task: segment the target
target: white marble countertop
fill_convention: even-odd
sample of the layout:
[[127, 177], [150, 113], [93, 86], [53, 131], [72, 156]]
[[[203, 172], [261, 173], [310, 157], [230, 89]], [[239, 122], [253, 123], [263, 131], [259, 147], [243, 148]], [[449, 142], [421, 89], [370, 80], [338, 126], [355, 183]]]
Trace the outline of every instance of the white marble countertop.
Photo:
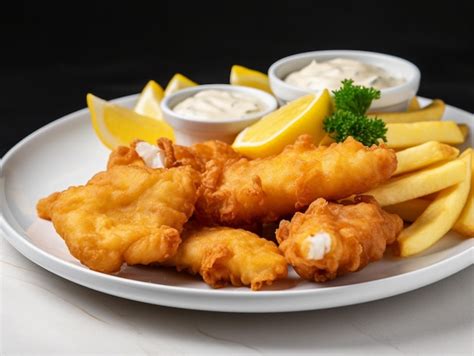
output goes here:
[[1, 274], [0, 311], [1, 315], [0, 355], [43, 355], [48, 354], [67, 355], [86, 354], [109, 355], [208, 355], [349, 354], [432, 354], [474, 354], [474, 266], [433, 285], [402, 295], [374, 302], [334, 309], [306, 312], [274, 314], [230, 314], [183, 310], [144, 304], [106, 295], [80, 286], [49, 273], [26, 259], [0, 237], [0, 266]]

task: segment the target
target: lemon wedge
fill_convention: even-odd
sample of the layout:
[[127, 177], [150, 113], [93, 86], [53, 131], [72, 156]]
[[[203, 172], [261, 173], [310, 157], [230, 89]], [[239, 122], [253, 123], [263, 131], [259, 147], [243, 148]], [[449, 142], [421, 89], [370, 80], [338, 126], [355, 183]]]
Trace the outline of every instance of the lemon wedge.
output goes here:
[[165, 90], [164, 95], [167, 96], [176, 92], [182, 89], [198, 85], [197, 83], [191, 80], [183, 75], [179, 73], [176, 73], [169, 82]]
[[281, 152], [285, 146], [294, 142], [299, 135], [304, 134], [308, 134], [312, 135], [316, 145], [325, 135], [323, 128], [323, 121], [326, 116], [330, 115], [332, 108], [332, 103], [330, 95], [328, 91], [324, 90], [320, 95], [310, 94], [297, 99], [289, 103], [275, 111], [267, 115], [257, 122], [244, 130], [238, 135], [233, 144], [233, 148], [237, 151], [248, 157], [253, 158], [264, 157]]
[[152, 80], [150, 80], [147, 84], [142, 91], [134, 108], [135, 112], [141, 115], [148, 116], [157, 119], [162, 119], [162, 113], [160, 107], [160, 103], [164, 95], [164, 90], [159, 84]]
[[248, 68], [238, 65], [233, 65], [231, 69], [230, 80], [231, 85], [238, 85], [251, 87], [265, 91], [271, 94], [273, 93], [270, 88], [268, 76], [261, 72]]
[[87, 94], [87, 103], [90, 111], [92, 124], [95, 131], [102, 143], [110, 149], [114, 149], [120, 145], [129, 145], [133, 140], [138, 139], [154, 144], [158, 138], [163, 137], [174, 139], [173, 129], [163, 121], [139, 114], [130, 109], [114, 104], [108, 102], [91, 94]]

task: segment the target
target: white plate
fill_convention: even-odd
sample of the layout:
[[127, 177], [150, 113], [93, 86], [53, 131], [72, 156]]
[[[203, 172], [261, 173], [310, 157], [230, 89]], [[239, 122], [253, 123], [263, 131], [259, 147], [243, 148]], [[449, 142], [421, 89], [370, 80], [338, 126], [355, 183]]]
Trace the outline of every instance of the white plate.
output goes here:
[[[91, 126], [87, 109], [83, 109], [47, 125], [24, 139], [4, 156], [1, 178], [2, 190], [0, 196], [2, 216], [1, 227], [8, 241], [26, 257], [44, 268], [71, 281], [102, 292], [134, 300], [161, 305], [193, 309], [234, 312], [281, 312], [328, 308], [380, 299], [409, 291], [435, 282], [471, 265], [474, 257], [474, 239], [465, 239], [454, 233], [449, 233], [437, 244], [421, 255], [404, 259], [390, 256], [370, 265], [362, 271], [345, 276], [325, 284], [317, 284], [300, 280], [294, 271], [290, 272], [289, 278], [259, 292], [253, 292], [244, 287], [240, 288], [229, 287], [216, 290], [210, 288], [198, 278], [164, 268], [125, 267], [114, 276], [91, 271], [70, 255], [63, 241], [55, 232], [51, 224], [36, 217], [35, 204], [42, 197], [71, 185], [82, 184], [96, 172], [104, 168], [108, 153], [95, 136]], [[444, 117], [468, 124], [474, 131], [473, 114], [448, 106]], [[138, 96], [132, 95], [115, 101], [131, 107]], [[472, 145], [471, 137], [466, 145]]]

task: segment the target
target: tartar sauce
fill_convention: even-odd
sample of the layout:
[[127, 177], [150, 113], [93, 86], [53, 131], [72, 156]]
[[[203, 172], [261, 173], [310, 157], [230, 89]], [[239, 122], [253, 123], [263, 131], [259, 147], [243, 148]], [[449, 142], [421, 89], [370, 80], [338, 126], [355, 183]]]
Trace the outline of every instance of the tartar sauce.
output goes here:
[[308, 65], [300, 70], [291, 73], [286, 77], [285, 82], [289, 84], [303, 89], [314, 90], [321, 90], [325, 88], [332, 90], [338, 89], [343, 79], [352, 79], [356, 85], [360, 85], [382, 89], [398, 85], [406, 81], [402, 78], [398, 78], [391, 75], [382, 68], [355, 60], [340, 58], [337, 58], [318, 63], [314, 60]]
[[205, 119], [235, 119], [242, 118], [247, 115], [263, 111], [264, 106], [259, 99], [247, 94], [232, 91], [220, 90], [203, 90], [179, 103], [173, 109], [174, 112], [186, 116]]
[[325, 254], [329, 252], [331, 248], [331, 237], [328, 233], [324, 232], [319, 232], [307, 238], [305, 241], [307, 245], [307, 258], [311, 260], [319, 260], [323, 258]]

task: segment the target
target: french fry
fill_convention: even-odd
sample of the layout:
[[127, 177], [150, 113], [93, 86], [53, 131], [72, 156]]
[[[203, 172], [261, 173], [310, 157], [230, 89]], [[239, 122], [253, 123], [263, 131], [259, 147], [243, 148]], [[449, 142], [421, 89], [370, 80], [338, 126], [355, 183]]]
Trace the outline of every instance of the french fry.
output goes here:
[[381, 206], [387, 206], [410, 200], [443, 190], [462, 181], [466, 174], [466, 165], [464, 160], [457, 159], [445, 163], [439, 164], [411, 173], [398, 177], [392, 179], [386, 183], [366, 193], [366, 194], [374, 196]]
[[452, 146], [435, 141], [430, 141], [420, 145], [405, 149], [396, 153], [398, 164], [394, 175], [398, 175], [404, 173], [428, 166], [434, 163], [446, 160], [451, 160], [455, 158], [459, 155], [459, 150]]
[[421, 107], [418, 100], [416, 96], [414, 96], [410, 101], [408, 105], [407, 111], [415, 111], [421, 109]]
[[463, 135], [464, 139], [465, 140], [469, 134], [469, 127], [465, 124], [459, 124], [458, 126], [461, 131], [462, 135]]
[[429, 194], [422, 197], [424, 199], [432, 201], [437, 197], [438, 193], [439, 192], [436, 192]]
[[470, 237], [474, 237], [474, 152], [471, 151], [471, 186], [468, 198], [460, 216], [452, 229], [462, 235]]
[[437, 141], [449, 144], [460, 144], [464, 142], [463, 134], [457, 124], [453, 121], [432, 121], [430, 122], [402, 123], [390, 123], [386, 125], [388, 130], [386, 136], [387, 140], [386, 145], [390, 148], [401, 148], [415, 146], [430, 141]]
[[383, 209], [388, 212], [399, 215], [404, 221], [411, 222], [415, 221], [424, 211], [432, 201], [427, 199], [422, 198], [418, 198], [408, 201], [399, 203], [394, 205], [386, 206]]
[[432, 202], [415, 222], [399, 234], [398, 241], [400, 255], [405, 257], [419, 253], [430, 247], [442, 237], [451, 229], [461, 213], [470, 191], [471, 181], [471, 156], [472, 149], [467, 149], [457, 161], [463, 162], [468, 168], [461, 182], [444, 190], [438, 194], [437, 198]]
[[425, 107], [418, 110], [403, 112], [376, 112], [368, 114], [371, 117], [376, 117], [382, 120], [387, 123], [409, 123], [425, 121], [437, 121], [441, 119], [444, 113], [445, 109], [445, 104], [442, 100], [438, 99], [434, 99], [430, 104]]
[[[390, 134], [390, 142], [385, 143], [387, 147], [397, 150], [403, 150], [411, 146], [415, 146], [430, 141], [442, 141], [443, 137], [449, 137], [444, 141], [445, 143], [458, 144], [464, 142], [469, 134], [469, 127], [464, 124], [457, 125], [459, 130], [452, 127], [451, 121], [443, 121], [438, 123], [430, 122], [426, 122], [426, 126], [421, 123], [423, 125], [418, 125], [418, 123], [414, 123], [414, 126], [392, 126], [391, 124], [387, 124], [387, 128], [392, 131]], [[432, 133], [423, 133], [426, 138], [420, 137], [418, 139], [408, 136], [407, 139], [418, 143], [409, 143], [405, 145], [400, 145], [399, 143], [400, 139], [393, 138], [398, 134], [404, 135], [410, 128], [421, 131], [425, 129], [430, 130], [430, 125], [433, 125], [433, 130], [442, 131], [443, 127], [448, 127], [449, 132], [441, 133], [436, 132]], [[327, 133], [320, 142], [319, 145], [327, 146], [335, 142]], [[440, 136], [441, 140], [435, 138]], [[452, 136], [455, 138], [448, 139]], [[389, 138], [388, 134], [386, 138]]]

